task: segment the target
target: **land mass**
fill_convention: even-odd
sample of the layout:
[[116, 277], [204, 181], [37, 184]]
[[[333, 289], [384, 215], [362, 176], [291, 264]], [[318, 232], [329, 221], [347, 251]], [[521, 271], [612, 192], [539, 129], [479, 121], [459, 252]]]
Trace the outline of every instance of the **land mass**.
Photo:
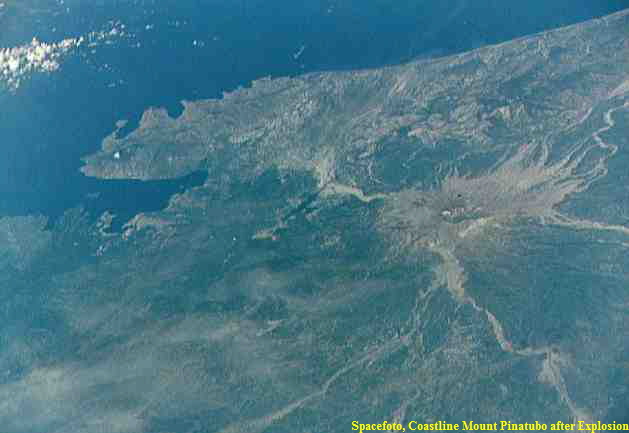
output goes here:
[[[206, 183], [173, 196], [166, 210], [136, 215], [119, 235], [103, 229], [110, 217], [92, 225], [78, 209], [67, 213], [51, 235], [5, 276], [16, 287], [44, 287], [24, 298], [44, 296], [56, 329], [55, 343], [76, 347], [75, 355], [47, 355], [50, 341], [30, 334], [30, 346], [16, 334], [14, 345], [29, 347], [22, 358], [2, 358], [3, 365], [21, 366], [36, 358], [38, 367], [6, 379], [0, 419], [14, 431], [45, 430], [73, 419], [77, 431], [89, 431], [95, 424], [107, 431], [309, 432], [346, 432], [354, 419], [361, 423], [468, 422], [491, 424], [507, 420], [514, 424], [607, 421], [629, 397], [628, 341], [629, 175], [629, 10], [607, 17], [454, 56], [371, 70], [315, 73], [293, 78], [265, 78], [215, 100], [185, 102], [183, 114], [173, 119], [162, 109], [147, 109], [136, 129], [122, 137], [118, 128], [102, 142], [102, 150], [84, 159], [83, 174], [104, 179], [170, 179], [207, 169]], [[4, 234], [12, 227], [41, 226], [31, 220], [0, 224]], [[32, 409], [32, 417], [16, 419], [25, 405]], [[20, 255], [8, 249], [10, 264]]]

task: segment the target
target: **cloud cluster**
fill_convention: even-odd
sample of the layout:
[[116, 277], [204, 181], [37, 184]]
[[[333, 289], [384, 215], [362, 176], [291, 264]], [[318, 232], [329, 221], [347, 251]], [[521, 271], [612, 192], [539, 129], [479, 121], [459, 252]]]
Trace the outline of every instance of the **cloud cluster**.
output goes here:
[[42, 42], [35, 38], [28, 44], [17, 47], [8, 48], [0, 50], [0, 76], [9, 88], [15, 89], [20, 86], [21, 81], [25, 76], [35, 72], [51, 72], [55, 71], [59, 68], [61, 59], [65, 56], [72, 50], [83, 43], [84, 37], [78, 38], [68, 38], [56, 43], [48, 43]]
[[0, 89], [4, 88], [13, 91], [17, 90], [23, 81], [35, 73], [50, 73], [58, 70], [65, 59], [76, 52], [78, 48], [84, 45], [92, 48], [100, 43], [110, 43], [111, 39], [125, 36], [124, 25], [119, 23], [112, 23], [111, 29], [92, 32], [83, 36], [65, 39], [55, 42], [43, 42], [34, 37], [30, 43], [19, 46], [6, 48], [0, 48]]

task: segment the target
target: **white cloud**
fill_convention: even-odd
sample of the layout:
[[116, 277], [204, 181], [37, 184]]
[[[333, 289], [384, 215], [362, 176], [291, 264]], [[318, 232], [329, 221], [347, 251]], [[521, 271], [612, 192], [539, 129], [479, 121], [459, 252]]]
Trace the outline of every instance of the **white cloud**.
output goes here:
[[90, 33], [86, 35], [73, 38], [68, 38], [55, 42], [43, 42], [34, 37], [30, 43], [19, 46], [7, 48], [0, 48], [0, 89], [5, 88], [13, 91], [17, 89], [24, 80], [36, 73], [51, 73], [59, 69], [64, 60], [76, 52], [79, 47], [86, 44], [93, 48], [102, 42], [110, 43], [112, 39], [126, 36], [125, 26], [115, 21], [109, 29]]
[[58, 69], [63, 58], [68, 55], [71, 51], [83, 43], [84, 37], [79, 38], [65, 39], [56, 43], [45, 43], [33, 38], [30, 44], [0, 50], [0, 79], [5, 82], [7, 87], [11, 89], [17, 89], [24, 78], [29, 75], [35, 72], [52, 72]]

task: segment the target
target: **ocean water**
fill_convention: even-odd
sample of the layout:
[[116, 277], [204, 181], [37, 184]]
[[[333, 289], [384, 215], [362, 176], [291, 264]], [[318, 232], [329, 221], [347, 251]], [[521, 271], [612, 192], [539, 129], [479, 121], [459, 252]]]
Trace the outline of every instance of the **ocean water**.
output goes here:
[[257, 0], [117, 1], [93, 0], [40, 1], [22, 0], [14, 14], [9, 8], [0, 20], [0, 47], [16, 46], [30, 41], [35, 36], [44, 41], [55, 41], [105, 28], [112, 22], [122, 22], [129, 37], [98, 48], [93, 54], [88, 47], [64, 64], [58, 73], [32, 77], [14, 94], [0, 94], [0, 215], [43, 214], [54, 220], [67, 209], [82, 205], [95, 217], [106, 209], [118, 215], [117, 226], [138, 212], [161, 209], [173, 193], [203, 182], [205, 177], [198, 173], [185, 178], [158, 182], [106, 181], [85, 178], [79, 171], [82, 156], [97, 150], [103, 137], [112, 131], [117, 120], [130, 120], [123, 132], [133, 130], [144, 109], [150, 106], [166, 107], [172, 116], [178, 116], [182, 108], [179, 101], [214, 97], [263, 76], [292, 76], [313, 71], [364, 68], [400, 63], [419, 57], [442, 56], [601, 16], [629, 6], [629, 1], [541, 0], [453, 0], [437, 2], [426, 0], [317, 1]]

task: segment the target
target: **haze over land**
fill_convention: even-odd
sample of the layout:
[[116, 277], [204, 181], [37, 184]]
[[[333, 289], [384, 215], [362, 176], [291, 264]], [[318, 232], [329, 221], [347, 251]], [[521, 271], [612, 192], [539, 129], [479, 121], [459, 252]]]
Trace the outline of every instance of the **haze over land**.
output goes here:
[[[0, 356], [0, 366], [9, 373], [0, 387], [0, 419], [9, 432], [48, 431], [170, 431], [249, 432], [348, 431], [352, 422], [470, 420], [481, 423], [613, 420], [629, 397], [628, 342], [629, 194], [629, 10], [600, 19], [454, 56], [371, 70], [316, 73], [294, 78], [263, 79], [216, 100], [188, 101], [177, 119], [158, 108], [146, 110], [138, 128], [125, 135], [117, 129], [102, 142], [102, 150], [85, 158], [84, 174], [104, 179], [173, 179], [206, 169], [206, 183], [174, 196], [164, 211], [136, 215], [119, 233], [110, 231], [111, 215], [91, 223], [78, 208], [67, 212], [51, 233], [37, 217], [3, 219], [0, 229], [3, 283], [21, 294], [15, 316], [35, 301], [45, 303], [54, 331], [24, 333], [19, 328]], [[73, 347], [70, 355], [56, 347]]]

